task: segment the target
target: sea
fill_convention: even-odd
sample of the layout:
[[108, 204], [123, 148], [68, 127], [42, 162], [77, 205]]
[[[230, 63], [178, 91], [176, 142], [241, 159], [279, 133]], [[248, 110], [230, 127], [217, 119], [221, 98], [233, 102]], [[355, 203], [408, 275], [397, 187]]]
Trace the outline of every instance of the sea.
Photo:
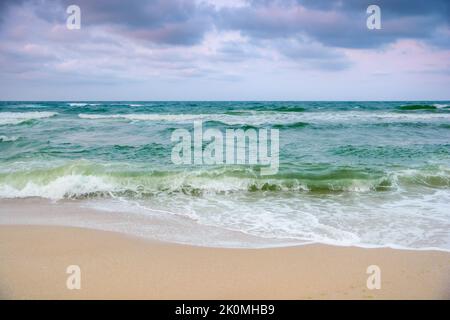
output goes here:
[[[89, 227], [123, 232], [136, 236], [171, 242], [218, 247], [267, 247], [317, 243], [347, 246], [450, 250], [450, 101], [385, 101], [367, 102], [345, 101], [302, 102], [240, 101], [215, 102], [177, 101], [171, 102], [127, 101], [2, 102], [0, 104], [0, 205], [0, 223], [58, 224]], [[192, 132], [195, 121], [200, 121], [205, 129], [279, 130], [279, 168], [275, 175], [260, 175], [260, 164], [175, 164], [172, 159], [174, 144], [172, 134], [177, 128]], [[27, 216], [17, 217], [7, 208], [31, 202], [37, 205], [45, 203], [46, 210], [30, 210]], [[75, 208], [91, 211], [91, 215], [77, 216]], [[61, 209], [50, 216], [46, 214], [52, 207]]]

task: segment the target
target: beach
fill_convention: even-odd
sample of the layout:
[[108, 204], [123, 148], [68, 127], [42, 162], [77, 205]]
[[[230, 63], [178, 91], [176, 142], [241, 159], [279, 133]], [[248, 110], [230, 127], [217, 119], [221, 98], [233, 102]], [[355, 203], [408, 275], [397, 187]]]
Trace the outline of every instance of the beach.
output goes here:
[[[0, 237], [0, 299], [80, 299], [195, 300], [200, 306], [185, 310], [185, 302], [153, 303], [164, 317], [223, 315], [202, 300], [255, 300], [255, 304], [236, 304], [228, 315], [284, 317], [288, 309], [269, 310], [261, 301], [274, 299], [311, 300], [353, 299], [372, 300], [450, 300], [450, 0], [412, 1], [381, 1], [377, 4], [349, 1], [244, 0], [76, 1], [0, 0]], [[297, 303], [291, 304], [299, 316], [305, 312]], [[170, 316], [167, 305], [180, 304]]]
[[[450, 299], [450, 252], [418, 251], [386, 249], [369, 249], [320, 245], [310, 245], [280, 248], [260, 249], [239, 249], [211, 248], [172, 244], [145, 240], [117, 233], [69, 227], [43, 226], [0, 226], [0, 298], [5, 299]], [[66, 268], [70, 265], [78, 265], [81, 270], [81, 290], [68, 290], [66, 286]], [[369, 290], [366, 285], [368, 265], [379, 265], [381, 272], [381, 289]]]

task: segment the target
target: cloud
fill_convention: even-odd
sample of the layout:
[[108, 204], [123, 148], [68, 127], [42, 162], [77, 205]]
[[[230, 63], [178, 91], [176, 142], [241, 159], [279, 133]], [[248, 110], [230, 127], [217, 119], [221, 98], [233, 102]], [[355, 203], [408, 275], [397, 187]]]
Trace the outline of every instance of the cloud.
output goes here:
[[342, 52], [325, 47], [317, 42], [305, 41], [296, 40], [287, 40], [276, 41], [277, 45], [277, 50], [286, 56], [296, 61], [299, 61], [303, 63], [305, 68], [318, 69], [328, 71], [338, 71], [348, 69], [351, 65], [351, 61]]
[[444, 0], [428, 1], [378, 1], [382, 12], [382, 29], [375, 32], [369, 31], [366, 26], [367, 15], [366, 10], [368, 4], [363, 1], [352, 0], [348, 1], [314, 1], [310, 0], [300, 1], [252, 0], [250, 6], [239, 8], [226, 8], [219, 13], [219, 25], [225, 29], [238, 30], [252, 37], [267, 38], [286, 38], [304, 36], [310, 37], [327, 46], [347, 48], [377, 48], [404, 38], [426, 40], [431, 38], [438, 28], [449, 28], [450, 3]]
[[[75, 3], [81, 8], [83, 26], [87, 28], [101, 26], [109, 28], [112, 32], [125, 34], [129, 37], [135, 37], [139, 40], [143, 40], [158, 44], [183, 45], [191, 45], [201, 42], [204, 33], [211, 28], [210, 15], [207, 11], [213, 11], [212, 7], [206, 6], [198, 6], [194, 1], [186, 0], [153, 0], [149, 1], [135, 0], [99, 0], [95, 1], [85, 0], [79, 0]], [[27, 3], [34, 8], [37, 16], [52, 23], [63, 23], [66, 16], [65, 9], [75, 2], [71, 0], [52, 1], [46, 0], [28, 0]]]
[[[141, 41], [159, 44], [192, 46], [201, 43], [206, 33], [214, 29], [238, 31], [249, 37], [269, 39], [276, 38], [291, 38], [308, 37], [326, 46], [346, 48], [376, 48], [406, 38], [412, 39], [431, 40], [442, 29], [449, 30], [450, 12], [450, 3], [446, 0], [421, 1], [417, 0], [381, 0], [376, 2], [382, 9], [382, 29], [372, 33], [365, 27], [367, 2], [358, 0], [335, 1], [327, 0], [255, 0], [226, 2], [215, 0], [96, 0], [78, 0], [77, 4], [82, 8], [83, 25], [87, 27], [100, 26], [108, 27], [113, 31]], [[65, 16], [65, 8], [73, 2], [72, 0], [51, 1], [47, 0], [23, 0], [16, 2], [5, 0], [0, 3], [2, 7], [19, 6], [25, 3], [33, 7], [39, 17], [52, 23], [62, 23]], [[8, 11], [1, 10], [2, 19]], [[434, 40], [435, 45], [442, 43]]]
[[[118, 0], [2, 0], [0, 4], [0, 87], [16, 78], [19, 87], [30, 81], [56, 84], [130, 84], [168, 81], [172, 84], [184, 81], [202, 81], [203, 87], [218, 82], [257, 83], [276, 76], [280, 85], [285, 80], [287, 88], [304, 76], [328, 79], [334, 75], [345, 77], [351, 82], [360, 80], [356, 70], [360, 71], [371, 51], [380, 59], [393, 57], [394, 61], [389, 63], [392, 69], [378, 71], [391, 77], [396, 71], [418, 75], [429, 66], [434, 70], [448, 70], [450, 42], [449, 12], [450, 2], [442, 0], [423, 1], [411, 0], [380, 0], [376, 2], [382, 9], [382, 30], [367, 30], [366, 23], [368, 2], [354, 0], [336, 1], [314, 0]], [[67, 6], [75, 3], [81, 7], [82, 30], [71, 31], [66, 29]], [[436, 51], [439, 55], [421, 54], [416, 50], [408, 65], [401, 64], [402, 57], [398, 52], [411, 49], [411, 43], [425, 47], [428, 54]], [[371, 70], [368, 74], [377, 74], [377, 70]], [[0, 89], [0, 96], [7, 89]], [[395, 51], [395, 55], [384, 54]]]

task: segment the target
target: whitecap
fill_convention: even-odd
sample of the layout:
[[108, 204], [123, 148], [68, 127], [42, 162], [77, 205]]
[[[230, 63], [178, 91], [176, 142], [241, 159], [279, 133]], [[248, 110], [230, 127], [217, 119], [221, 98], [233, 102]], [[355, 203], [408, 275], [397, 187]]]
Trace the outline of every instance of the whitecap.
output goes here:
[[0, 115], [0, 125], [19, 124], [26, 121], [30, 120], [39, 119], [49, 118], [54, 116], [58, 114], [59, 113], [53, 112], [40, 112], [34, 111], [36, 112], [22, 112], [24, 113], [16, 112], [1, 112]]
[[10, 137], [2, 135], [1, 137], [0, 135], [0, 142], [13, 142], [19, 139], [19, 137], [14, 136]]
[[54, 200], [60, 200], [66, 198], [74, 198], [88, 194], [102, 192], [109, 193], [114, 191], [117, 188], [100, 177], [75, 174], [59, 177], [49, 183], [44, 185], [30, 181], [22, 188], [18, 188], [7, 184], [0, 185], [0, 198], [16, 198], [39, 197]]
[[435, 114], [404, 114], [392, 112], [369, 112], [359, 111], [331, 112], [306, 112], [297, 114], [278, 112], [259, 112], [246, 115], [222, 114], [159, 114], [155, 113], [145, 114], [78, 114], [79, 118], [84, 119], [96, 120], [101, 119], [119, 119], [133, 121], [146, 121], [184, 123], [182, 122], [203, 121], [214, 121], [221, 122], [228, 125], [239, 125], [244, 124], [253, 125], [276, 124], [288, 124], [297, 122], [320, 123], [363, 123], [398, 122], [419, 121], [423, 122], [438, 121], [446, 121], [450, 120], [450, 114], [443, 113]]

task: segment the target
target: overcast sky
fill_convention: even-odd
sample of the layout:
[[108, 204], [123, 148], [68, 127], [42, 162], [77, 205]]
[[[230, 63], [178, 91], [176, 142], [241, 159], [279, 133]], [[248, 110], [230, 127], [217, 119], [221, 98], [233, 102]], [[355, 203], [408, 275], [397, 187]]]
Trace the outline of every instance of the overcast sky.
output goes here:
[[[0, 100], [445, 100], [450, 98], [450, 1], [446, 0], [357, 0], [337, 1], [315, 0], [127, 0], [0, 0]], [[366, 25], [366, 9], [372, 3], [381, 7], [382, 30], [369, 30]], [[81, 8], [81, 30], [68, 30], [66, 26], [67, 6], [75, 4]]]

